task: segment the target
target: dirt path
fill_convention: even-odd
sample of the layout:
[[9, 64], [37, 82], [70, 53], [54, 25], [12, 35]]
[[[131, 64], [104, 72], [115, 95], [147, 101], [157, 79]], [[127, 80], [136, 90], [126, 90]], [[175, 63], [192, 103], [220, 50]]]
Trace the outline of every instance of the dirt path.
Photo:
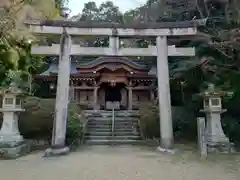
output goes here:
[[239, 157], [235, 157], [230, 160], [222, 159], [207, 161], [199, 161], [195, 154], [188, 153], [184, 153], [180, 155], [167, 155], [141, 147], [122, 146], [118, 147], [95, 146], [93, 147], [88, 147], [63, 157], [45, 159], [41, 157], [42, 153], [32, 154], [17, 160], [4, 161], [0, 161], [0, 180], [240, 180], [240, 168]]

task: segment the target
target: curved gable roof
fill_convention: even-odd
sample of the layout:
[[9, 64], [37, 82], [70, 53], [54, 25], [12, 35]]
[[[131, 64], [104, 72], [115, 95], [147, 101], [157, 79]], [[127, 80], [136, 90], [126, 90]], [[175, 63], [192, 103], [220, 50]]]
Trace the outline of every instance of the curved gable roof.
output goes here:
[[[59, 69], [58, 64], [59, 63], [54, 63], [52, 62], [46, 70], [40, 74], [38, 75], [45, 76], [50, 76], [52, 74], [57, 74]], [[76, 63], [72, 63], [70, 69], [70, 74], [73, 75], [71, 74], [75, 74], [79, 73], [76, 69], [77, 65]]]
[[85, 63], [82, 64], [78, 66], [78, 68], [83, 69], [88, 68], [92, 68], [96, 66], [100, 65], [104, 63], [119, 63], [124, 64], [133, 68], [134, 69], [147, 70], [146, 66], [142, 65], [139, 64], [127, 58], [121, 57], [101, 57], [99, 58], [98, 58], [92, 61]]

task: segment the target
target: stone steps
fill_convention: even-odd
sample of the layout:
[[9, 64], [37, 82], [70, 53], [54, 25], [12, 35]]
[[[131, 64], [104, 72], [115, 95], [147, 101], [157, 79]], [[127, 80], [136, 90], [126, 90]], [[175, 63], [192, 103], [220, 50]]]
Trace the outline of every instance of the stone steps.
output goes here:
[[123, 144], [124, 145], [128, 144], [135, 145], [141, 144], [144, 142], [141, 140], [85, 140], [85, 144], [90, 145], [119, 145]]
[[96, 140], [108, 139], [113, 140], [111, 139], [116, 140], [129, 140], [127, 139], [132, 140], [138, 140], [140, 139], [139, 135], [124, 135], [120, 136], [104, 135], [97, 135], [99, 136], [95, 135], [85, 135], [85, 139]]
[[[86, 116], [91, 116], [95, 117], [93, 116], [97, 117], [95, 116], [101, 117], [105, 117], [107, 116], [112, 117], [112, 111], [108, 111], [100, 110], [96, 111], [90, 110], [86, 110], [85, 113]], [[119, 111], [115, 111], [115, 116], [120, 117], [135, 117], [139, 115], [139, 112], [137, 111], [130, 111], [126, 110], [123, 110]]]
[[[85, 133], [85, 137], [90, 136], [110, 136], [112, 137], [112, 132], [110, 131], [101, 131], [103, 132], [95, 131], [89, 131]], [[130, 131], [126, 132], [122, 131], [120, 132], [116, 131], [114, 133], [113, 132], [114, 136], [120, 137], [125, 136], [130, 136], [134, 135], [136, 136], [140, 136], [140, 132], [136, 132], [134, 133]]]
[[[137, 122], [138, 122], [138, 118], [134, 117], [115, 117], [115, 122], [126, 122], [124, 121], [128, 122], [130, 121]], [[98, 121], [102, 122], [100, 121], [104, 122], [107, 121], [105, 122], [111, 121], [112, 123], [112, 117], [88, 117], [88, 121], [90, 122], [91, 121]]]
[[140, 131], [139, 132], [138, 121], [137, 116], [134, 116], [134, 114], [129, 113], [125, 111], [123, 112], [117, 111], [119, 112], [115, 114], [114, 129], [114, 133], [112, 133], [112, 112], [110, 111], [104, 111], [94, 112], [91, 114], [89, 110], [88, 113], [88, 122], [84, 138], [86, 144], [120, 144], [129, 144], [134, 143], [141, 140]]
[[[136, 123], [128, 123], [130, 124], [124, 123], [118, 123], [120, 124], [115, 123], [114, 126], [114, 130], [123, 129], [130, 129], [134, 130], [134, 129], [138, 128], [138, 124]], [[104, 124], [96, 123], [98, 124], [90, 123], [88, 125], [87, 123], [87, 128], [90, 129], [103, 129], [101, 128], [105, 129], [109, 129], [108, 128], [112, 130], [112, 124], [108, 123], [110, 124]]]
[[[126, 127], [124, 126], [129, 127], [138, 126], [138, 123], [128, 122], [115, 122], [114, 125], [115, 128], [120, 127]], [[100, 127], [107, 126], [105, 127], [111, 126], [112, 128], [112, 122], [106, 123], [108, 122], [103, 123], [105, 122], [95, 122], [97, 123], [93, 122], [89, 122], [88, 125], [88, 127]]]
[[[90, 127], [89, 129], [88, 127], [88, 132], [85, 133], [98, 132], [102, 133], [100, 132], [107, 132], [105, 133], [109, 132], [112, 133], [112, 129], [110, 128], [102, 128]], [[132, 133], [133, 132], [132, 128], [124, 129], [117, 128], [116, 130], [115, 128], [115, 132], [122, 133], [122, 132], [125, 133], [123, 132], [128, 133]]]

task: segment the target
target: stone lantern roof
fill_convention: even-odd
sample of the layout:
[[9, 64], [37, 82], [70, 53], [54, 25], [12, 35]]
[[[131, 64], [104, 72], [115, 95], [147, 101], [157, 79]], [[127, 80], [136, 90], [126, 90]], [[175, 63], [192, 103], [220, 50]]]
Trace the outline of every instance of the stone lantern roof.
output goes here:
[[9, 87], [7, 88], [1, 88], [0, 90], [0, 94], [13, 94], [18, 95], [23, 93], [21, 89], [15, 84], [17, 83], [11, 83]]
[[201, 93], [200, 92], [200, 96], [205, 97], [219, 97], [228, 96], [232, 96], [233, 94], [233, 92], [229, 92], [221, 90], [218, 88], [216, 88], [214, 84], [209, 84], [208, 87], [208, 89]]

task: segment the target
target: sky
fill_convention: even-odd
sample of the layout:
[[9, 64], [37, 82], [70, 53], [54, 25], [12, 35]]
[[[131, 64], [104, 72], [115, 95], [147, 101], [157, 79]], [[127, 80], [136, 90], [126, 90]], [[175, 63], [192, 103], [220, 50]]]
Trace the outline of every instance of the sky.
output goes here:
[[[70, 8], [71, 12], [71, 16], [79, 14], [82, 10], [84, 6], [84, 4], [90, 1], [95, 1], [98, 6], [102, 3], [106, 1], [107, 0], [69, 0], [68, 7]], [[146, 0], [112, 0], [118, 7], [119, 5], [120, 10], [124, 12], [130, 9], [141, 6], [141, 5], [145, 4]]]

